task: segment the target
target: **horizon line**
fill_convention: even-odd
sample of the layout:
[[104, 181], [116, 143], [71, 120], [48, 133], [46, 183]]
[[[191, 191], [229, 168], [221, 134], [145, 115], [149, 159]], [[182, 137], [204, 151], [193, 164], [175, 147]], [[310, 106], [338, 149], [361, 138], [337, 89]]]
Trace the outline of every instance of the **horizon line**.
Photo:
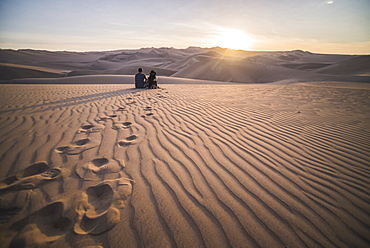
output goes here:
[[312, 52], [308, 50], [297, 49], [287, 50], [252, 50], [234, 49], [217, 46], [213, 47], [190, 46], [186, 48], [178, 48], [171, 46], [163, 46], [159, 47], [151, 47], [129, 48], [120, 48], [109, 50], [87, 50], [83, 51], [75, 50], [63, 50], [45, 49], [23, 48], [1, 48], [0, 46], [0, 50], [24, 51], [30, 50], [35, 51], [61, 52], [81, 53], [104, 52], [111, 52], [128, 50], [132, 51], [146, 49], [167, 49], [184, 50], [193, 48], [206, 49], [219, 49], [228, 50], [236, 52], [289, 52], [298, 51], [308, 53], [316, 54], [335, 55], [359, 55], [357, 56], [366, 55], [370, 55], [370, 53], [366, 54], [342, 53], [326, 53]]

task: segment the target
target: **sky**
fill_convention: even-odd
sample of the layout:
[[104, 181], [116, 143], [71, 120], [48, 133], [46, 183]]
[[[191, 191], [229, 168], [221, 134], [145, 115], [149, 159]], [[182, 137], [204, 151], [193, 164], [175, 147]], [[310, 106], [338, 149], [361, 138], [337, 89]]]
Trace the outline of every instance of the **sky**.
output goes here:
[[123, 49], [135, 49], [145, 47], [163, 47], [186, 48], [190, 46], [207, 47], [219, 47], [256, 51], [278, 51], [301, 50], [319, 53], [344, 54], [370, 54], [370, 0], [155, 0], [0, 0], [0, 49], [37, 49], [57, 51], [103, 51]]

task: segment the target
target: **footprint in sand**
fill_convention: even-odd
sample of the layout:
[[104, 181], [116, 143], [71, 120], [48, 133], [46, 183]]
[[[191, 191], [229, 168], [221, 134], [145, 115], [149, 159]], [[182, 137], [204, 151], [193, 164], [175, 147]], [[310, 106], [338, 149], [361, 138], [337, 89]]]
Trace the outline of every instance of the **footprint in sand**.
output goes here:
[[87, 124], [82, 126], [81, 127], [78, 131], [78, 133], [84, 133], [88, 134], [101, 131], [105, 128], [102, 126], [96, 126], [91, 124]]
[[113, 114], [111, 115], [101, 117], [100, 116], [98, 120], [103, 121], [111, 120], [112, 119], [117, 117], [117, 115]]
[[18, 172], [13, 176], [7, 178], [0, 182], [0, 189], [3, 189], [8, 187], [14, 184], [20, 180], [28, 177], [43, 173], [44, 172], [49, 169], [49, 166], [45, 163], [42, 162], [40, 163], [33, 164], [23, 170], [22, 170]]
[[118, 124], [113, 124], [112, 129], [117, 130], [123, 128], [123, 129], [127, 129], [133, 124], [130, 122], [124, 122], [120, 124], [116, 123]]
[[132, 190], [132, 186], [129, 180], [120, 178], [121, 179], [107, 180], [101, 183], [90, 187], [79, 197], [80, 201], [76, 208], [78, 214], [78, 218], [74, 227], [75, 233], [80, 234], [95, 234], [95, 235], [103, 233], [109, 230], [117, 224], [120, 220], [120, 210], [126, 207], [124, 202], [131, 194]]
[[[85, 234], [98, 235], [108, 231], [121, 221], [122, 211], [127, 206], [126, 201], [130, 196], [132, 192], [132, 185], [130, 179], [118, 178], [117, 179], [105, 180], [82, 191], [77, 190], [71, 199], [53, 202], [23, 218], [8, 224], [1, 234], [3, 247], [48, 247], [52, 244], [57, 247], [64, 243], [65, 236], [73, 230], [77, 234]], [[22, 178], [33, 178], [39, 176], [50, 179], [54, 179], [61, 175], [60, 169], [55, 168], [51, 168], [45, 163], [36, 163], [17, 173], [14, 177], [3, 180], [2, 184], [10, 185]], [[0, 205], [0, 224], [6, 224], [14, 216], [21, 212], [23, 207], [21, 203], [16, 204], [12, 199], [12, 208], [2, 208], [4, 204]], [[107, 166], [107, 169], [112, 169], [113, 162], [105, 158], [98, 158], [86, 164], [94, 169]], [[0, 191], [0, 195], [9, 194], [16, 194], [13, 190], [6, 193]], [[19, 198], [19, 194], [28, 192], [30, 191], [19, 191], [17, 198]]]
[[88, 203], [94, 207], [86, 211], [86, 216], [90, 218], [95, 218], [97, 217], [106, 211], [110, 207], [114, 193], [112, 188], [111, 188], [109, 184], [99, 184], [101, 185], [94, 186], [87, 188], [86, 192], [88, 196]]
[[132, 141], [138, 138], [137, 137], [136, 135], [132, 135], [126, 138], [127, 141]]
[[47, 183], [53, 180], [59, 180], [62, 175], [66, 175], [69, 171], [66, 169], [55, 168], [51, 168], [45, 163], [39, 163], [33, 164], [23, 170], [18, 172], [13, 176], [7, 178], [0, 182], [0, 224], [6, 223], [12, 218], [18, 214], [27, 204], [33, 191], [33, 189], [38, 188]]
[[125, 122], [121, 123], [114, 123], [112, 127], [112, 129], [117, 130], [122, 128], [125, 129], [131, 128], [130, 127], [132, 124], [132, 122]]
[[33, 189], [42, 185], [51, 180], [56, 179], [61, 176], [62, 169], [58, 168], [51, 168], [45, 163], [41, 162], [37, 163], [31, 165], [23, 170], [19, 171], [13, 176], [7, 178], [0, 182], [0, 190], [14, 190]]
[[[132, 187], [131, 180], [122, 178], [107, 180], [89, 187], [84, 191], [77, 191], [72, 201], [68, 201], [68, 205], [72, 204], [71, 209], [66, 209], [66, 202], [62, 201], [53, 202], [20, 220], [10, 224], [3, 230], [2, 237], [2, 244], [5, 247], [48, 247], [51, 245], [58, 247], [64, 243], [63, 239], [72, 230], [77, 234], [85, 234], [98, 235], [108, 231], [121, 221], [121, 212], [126, 206], [126, 201], [130, 196], [132, 192]], [[13, 211], [19, 211], [14, 209], [8, 209], [7, 212], [10, 216]], [[77, 214], [72, 214], [70, 210], [75, 210]]]
[[7, 223], [8, 221], [19, 213], [20, 213], [22, 209], [26, 206], [29, 200], [31, 192], [30, 190], [18, 190], [16, 191], [0, 191], [0, 225], [3, 224]]
[[149, 116], [153, 116], [155, 114], [151, 113], [148, 113], [144, 115], [141, 115], [142, 118], [149, 117]]
[[106, 158], [98, 158], [91, 161], [76, 169], [76, 174], [82, 179], [88, 181], [102, 179], [100, 178], [106, 174], [119, 172], [124, 168], [124, 164], [123, 161], [117, 161], [115, 160], [111, 161]]
[[87, 138], [86, 139], [82, 139], [75, 142], [67, 146], [65, 146], [59, 147], [55, 149], [55, 152], [62, 154], [75, 155], [79, 154], [87, 150], [94, 148], [98, 146], [98, 144], [91, 142], [91, 140]]
[[139, 137], [135, 135], [132, 135], [123, 140], [118, 142], [118, 145], [121, 146], [125, 147], [133, 144], [133, 141], [137, 139]]
[[10, 219], [19, 213], [22, 209], [22, 208], [15, 207], [11, 207], [9, 208], [1, 208], [0, 215], [0, 224], [4, 224], [5, 223]]
[[124, 122], [123, 124], [122, 122], [123, 128], [125, 128], [126, 129], [130, 127], [132, 124], [131, 122]]
[[[10, 239], [10, 243], [9, 247], [46, 247], [50, 244], [63, 237], [68, 231], [72, 225], [71, 220], [63, 216], [64, 208], [64, 204], [61, 202], [54, 202], [41, 209], [22, 220], [19, 221], [10, 226], [11, 227], [7, 230], [9, 233], [6, 238]], [[18, 232], [15, 236], [11, 234]]]
[[80, 132], [87, 132], [85, 131], [90, 130], [95, 127], [93, 126], [95, 125], [87, 124], [89, 125], [85, 125], [81, 126], [80, 130], [82, 131]]

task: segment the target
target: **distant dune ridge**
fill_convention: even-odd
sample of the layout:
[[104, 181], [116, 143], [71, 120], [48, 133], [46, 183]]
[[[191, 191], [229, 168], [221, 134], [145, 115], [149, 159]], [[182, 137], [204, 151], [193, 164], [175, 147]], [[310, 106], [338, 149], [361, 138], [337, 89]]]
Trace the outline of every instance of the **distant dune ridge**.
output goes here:
[[[86, 53], [0, 50], [3, 81], [0, 85], [0, 248], [37, 247], [66, 248], [208, 247], [370, 247], [370, 93], [368, 56], [324, 55], [300, 51], [280, 52], [251, 52], [195, 48], [181, 50], [168, 48]], [[152, 69], [158, 71], [160, 89], [134, 89], [132, 75], [142, 66], [147, 73]]]
[[138, 68], [142, 67], [147, 74], [154, 69], [159, 76], [184, 78], [243, 83], [269, 83], [283, 80], [300, 81], [323, 81], [338, 80], [370, 82], [370, 56], [316, 54], [299, 50], [280, 52], [260, 52], [240, 51], [218, 48], [204, 48], [190, 47], [186, 49], [162, 48], [144, 48], [136, 50], [125, 50], [101, 52], [87, 52], [83, 53], [71, 52], [55, 52], [32, 50], [0, 50], [0, 80], [8, 80], [20, 78], [52, 78], [88, 75], [132, 75], [136, 73]]

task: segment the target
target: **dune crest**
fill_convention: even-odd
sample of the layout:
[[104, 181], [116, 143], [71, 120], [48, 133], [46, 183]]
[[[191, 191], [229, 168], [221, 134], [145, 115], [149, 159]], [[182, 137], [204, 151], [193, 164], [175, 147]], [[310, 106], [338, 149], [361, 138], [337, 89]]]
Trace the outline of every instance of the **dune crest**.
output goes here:
[[[293, 82], [334, 81], [370, 82], [370, 67], [368, 61], [369, 55], [344, 55], [316, 54], [299, 50], [278, 52], [248, 51], [240, 51], [218, 48], [204, 48], [190, 47], [186, 49], [162, 48], [145, 48], [134, 50], [120, 50], [116, 51], [79, 53], [67, 52], [54, 52], [31, 50], [0, 50], [1, 61], [0, 66], [1, 75], [0, 79], [4, 82], [20, 83], [28, 83], [27, 79], [20, 78], [59, 78], [98, 75], [134, 75], [140, 67], [144, 68], [144, 73], [148, 74], [151, 70], [155, 70], [159, 76], [206, 80], [222, 82], [247, 83], [270, 83], [284, 80]], [[56, 83], [64, 83], [61, 81], [52, 81]], [[73, 83], [80, 83], [76, 79]]]

